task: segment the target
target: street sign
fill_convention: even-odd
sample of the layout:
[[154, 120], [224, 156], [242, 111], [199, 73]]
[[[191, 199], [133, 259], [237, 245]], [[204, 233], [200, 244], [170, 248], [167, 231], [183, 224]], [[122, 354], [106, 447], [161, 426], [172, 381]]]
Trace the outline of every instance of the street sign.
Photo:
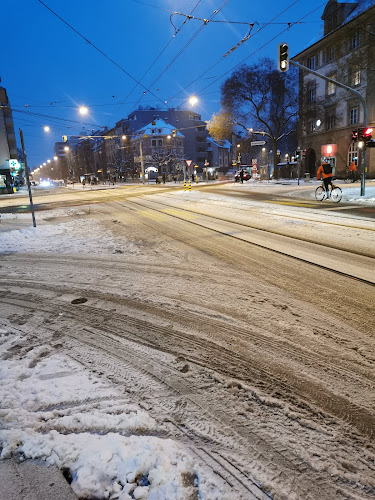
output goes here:
[[261, 146], [266, 144], [266, 141], [253, 141], [252, 143], [251, 141], [251, 146]]
[[9, 160], [9, 165], [10, 169], [17, 170], [19, 170], [21, 167], [21, 165], [18, 160], [12, 159]]
[[192, 163], [192, 160], [185, 160], [186, 163], [188, 167], [190, 167]]

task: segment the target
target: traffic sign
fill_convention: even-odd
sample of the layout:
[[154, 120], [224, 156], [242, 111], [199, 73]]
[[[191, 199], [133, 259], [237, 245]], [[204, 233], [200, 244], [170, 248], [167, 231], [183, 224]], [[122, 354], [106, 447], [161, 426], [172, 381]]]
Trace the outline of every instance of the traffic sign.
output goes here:
[[14, 170], [19, 170], [21, 167], [21, 165], [18, 160], [12, 159], [10, 159], [9, 162], [9, 167]]
[[251, 146], [256, 146], [260, 145], [259, 146], [267, 144], [266, 143], [266, 141], [253, 141], [252, 143], [251, 141]]
[[192, 163], [192, 160], [185, 160], [186, 163], [188, 167], [190, 167]]

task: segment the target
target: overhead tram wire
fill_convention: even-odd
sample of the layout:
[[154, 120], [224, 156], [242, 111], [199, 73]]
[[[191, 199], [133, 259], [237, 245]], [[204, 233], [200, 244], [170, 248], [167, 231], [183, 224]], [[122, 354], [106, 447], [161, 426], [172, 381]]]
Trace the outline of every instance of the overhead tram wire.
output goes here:
[[[172, 97], [173, 98], [168, 99], [168, 102], [176, 98], [177, 97], [189, 87], [204, 76], [205, 75], [224, 60], [224, 57], [221, 57], [221, 58], [203, 73], [196, 78]], [[273, 24], [273, 21], [289, 10], [291, 8], [297, 3], [301, 0], [294, 0], [288, 7], [283, 10], [269, 21], [265, 23], [252, 35], [248, 38], [252, 38], [258, 33], [270, 25]], [[245, 23], [248, 24], [250, 23]]]
[[[306, 18], [326, 4], [324, 1], [323, 3], [299, 19], [286, 28], [281, 31], [276, 35], [269, 40], [260, 47], [254, 51], [248, 56], [231, 68], [219, 76], [214, 80], [198, 91], [197, 94], [201, 94], [203, 92], [208, 88], [232, 71], [241, 66], [247, 60], [280, 36], [280, 35], [289, 30], [292, 25], [298, 24], [301, 20]], [[189, 84], [188, 86], [181, 90], [173, 97], [169, 101], [174, 99], [189, 86], [192, 84]], [[185, 99], [182, 104], [187, 101]]]
[[[151, 64], [141, 77], [140, 80], [141, 82], [144, 78], [159, 59], [181, 30], [183, 27], [188, 21], [188, 17], [186, 17], [181, 26], [176, 30], [174, 34], [165, 46]], [[136, 88], [138, 84], [136, 84], [131, 90], [125, 98], [123, 103], [121, 104], [125, 104], [127, 100]], [[202, 1], [203, 0], [198, 0], [198, 1], [194, 7], [191, 11], [190, 15], [193, 13]], [[138, 98], [138, 101], [134, 104], [138, 104], [139, 100]], [[138, 0], [134, 0], [132, 1], [136, 1]], [[139, 2], [142, 3], [144, 2]]]
[[98, 47], [89, 40], [76, 29], [66, 21], [41, 0], [36, 0], [47, 9], [54, 15], [74, 32], [87, 43], [90, 45], [102, 55], [119, 69], [125, 74], [153, 96], [164, 105], [166, 103], [163, 100], [146, 87], [113, 59], [104, 52]]
[[98, 128], [104, 128], [99, 125], [85, 122], [58, 117], [52, 117], [54, 116], [44, 114], [31, 112], [23, 110], [19, 110], [14, 108], [12, 108], [12, 113], [19, 113], [24, 114], [27, 116], [33, 116], [42, 117], [52, 121], [54, 120], [72, 123]]
[[[193, 35], [184, 46], [178, 53], [170, 62], [151, 84], [150, 87], [152, 88], [155, 84], [165, 73], [173, 64], [193, 41], [199, 34], [204, 28], [207, 24], [205, 22]], [[224, 0], [217, 10], [215, 10], [211, 15], [209, 19], [210, 21], [214, 17], [228, 4], [230, 0]]]

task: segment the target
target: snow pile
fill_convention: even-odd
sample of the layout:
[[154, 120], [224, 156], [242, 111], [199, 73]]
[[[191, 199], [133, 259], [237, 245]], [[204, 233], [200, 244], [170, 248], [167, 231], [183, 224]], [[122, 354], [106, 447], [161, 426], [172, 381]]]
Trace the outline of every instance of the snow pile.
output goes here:
[[80, 219], [49, 226], [49, 224], [1, 233], [0, 244], [0, 253], [31, 252], [67, 253], [71, 254], [80, 253], [93, 253], [97, 254], [110, 253], [128, 253], [135, 254], [139, 252], [137, 246], [123, 238], [115, 240], [110, 232], [103, 230], [99, 222], [92, 219]]
[[217, 480], [202, 472], [181, 443], [146, 435], [158, 433], [157, 423], [136, 405], [130, 403], [110, 384], [102, 381], [76, 362], [61, 354], [53, 354], [49, 346], [39, 346], [30, 350], [27, 340], [4, 329], [0, 330], [0, 399], [2, 403], [0, 413], [0, 460], [15, 454], [21, 459], [41, 459], [60, 468], [69, 480], [76, 495], [80, 498], [109, 498], [113, 500], [148, 499], [175, 499], [198, 498], [208, 500], [231, 498], [217, 485]]

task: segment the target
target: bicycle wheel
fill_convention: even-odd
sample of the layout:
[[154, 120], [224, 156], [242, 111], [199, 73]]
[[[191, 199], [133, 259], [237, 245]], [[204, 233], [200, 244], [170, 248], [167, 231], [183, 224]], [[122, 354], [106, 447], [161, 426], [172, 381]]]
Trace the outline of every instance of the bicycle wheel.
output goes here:
[[342, 197], [342, 191], [340, 187], [336, 186], [334, 186], [331, 192], [331, 195], [333, 202], [337, 203], [341, 201]]
[[322, 186], [318, 186], [315, 192], [315, 197], [317, 201], [321, 201], [325, 198], [326, 192], [325, 194], [325, 190]]

